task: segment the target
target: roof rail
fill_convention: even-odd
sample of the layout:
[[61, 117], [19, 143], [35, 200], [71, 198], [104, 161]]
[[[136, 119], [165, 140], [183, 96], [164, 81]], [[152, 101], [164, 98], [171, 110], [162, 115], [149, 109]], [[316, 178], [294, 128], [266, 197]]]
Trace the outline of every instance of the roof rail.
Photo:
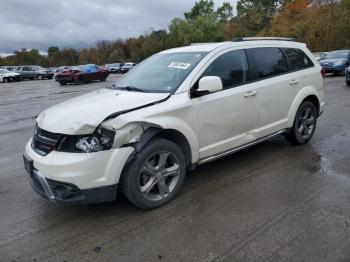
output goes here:
[[235, 38], [231, 41], [235, 42], [250, 41], [272, 40], [283, 41], [291, 41], [298, 42], [298, 40], [294, 38], [275, 37], [274, 37], [237, 37], [239, 38]]
[[219, 43], [217, 42], [199, 42], [197, 43], [191, 43], [190, 46], [203, 45], [210, 44]]

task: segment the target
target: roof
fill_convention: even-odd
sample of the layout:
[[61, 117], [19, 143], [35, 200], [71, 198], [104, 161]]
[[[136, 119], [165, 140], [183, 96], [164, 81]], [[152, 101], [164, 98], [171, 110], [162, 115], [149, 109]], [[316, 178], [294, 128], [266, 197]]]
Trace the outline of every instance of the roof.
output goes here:
[[165, 53], [186, 52], [210, 52], [214, 50], [214, 49], [226, 47], [228, 48], [231, 47], [235, 47], [257, 45], [270, 45], [290, 47], [294, 47], [298, 46], [301, 47], [306, 45], [303, 43], [294, 41], [276, 40], [264, 39], [266, 40], [260, 40], [238, 41], [228, 41], [224, 42], [206, 43], [197, 43], [187, 46], [175, 48], [170, 49], [162, 51], [161, 53]]

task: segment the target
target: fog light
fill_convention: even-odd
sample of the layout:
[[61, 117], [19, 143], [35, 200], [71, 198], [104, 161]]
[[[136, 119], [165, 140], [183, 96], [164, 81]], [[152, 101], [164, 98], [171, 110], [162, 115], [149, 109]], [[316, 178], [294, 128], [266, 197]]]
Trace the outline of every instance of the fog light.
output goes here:
[[64, 198], [68, 198], [72, 195], [71, 190], [68, 186], [62, 185], [56, 185], [54, 190], [55, 190], [56, 193], [59, 197]]

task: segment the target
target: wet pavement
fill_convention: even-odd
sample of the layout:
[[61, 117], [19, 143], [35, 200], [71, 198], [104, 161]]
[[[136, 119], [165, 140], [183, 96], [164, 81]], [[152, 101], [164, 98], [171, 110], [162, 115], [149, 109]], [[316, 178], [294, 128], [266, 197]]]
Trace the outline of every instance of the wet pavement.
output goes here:
[[235, 154], [202, 166], [189, 175], [182, 190], [176, 199], [164, 207], [150, 211], [139, 210], [122, 197], [113, 203], [84, 206], [66, 207], [50, 203], [34, 193], [27, 180], [23, 167], [21, 154], [25, 144], [32, 134], [36, 116], [45, 108], [58, 102], [101, 87], [111, 85], [111, 78], [102, 84], [98, 82], [85, 85], [62, 87], [50, 80], [0, 84], [0, 261], [295, 261], [350, 261], [350, 87], [345, 86], [344, 77], [327, 77], [325, 83], [325, 113], [319, 118], [318, 127], [311, 142], [303, 146], [291, 146], [281, 136]]

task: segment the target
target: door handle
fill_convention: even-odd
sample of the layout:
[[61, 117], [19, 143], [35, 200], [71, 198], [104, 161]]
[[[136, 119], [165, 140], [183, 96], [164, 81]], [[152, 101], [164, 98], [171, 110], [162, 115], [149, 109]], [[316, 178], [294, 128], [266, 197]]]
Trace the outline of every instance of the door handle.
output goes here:
[[257, 93], [257, 91], [255, 90], [251, 91], [249, 91], [244, 94], [244, 98], [245, 97], [255, 96]]
[[298, 80], [296, 79], [294, 79], [289, 82], [290, 85], [294, 85], [298, 84]]

